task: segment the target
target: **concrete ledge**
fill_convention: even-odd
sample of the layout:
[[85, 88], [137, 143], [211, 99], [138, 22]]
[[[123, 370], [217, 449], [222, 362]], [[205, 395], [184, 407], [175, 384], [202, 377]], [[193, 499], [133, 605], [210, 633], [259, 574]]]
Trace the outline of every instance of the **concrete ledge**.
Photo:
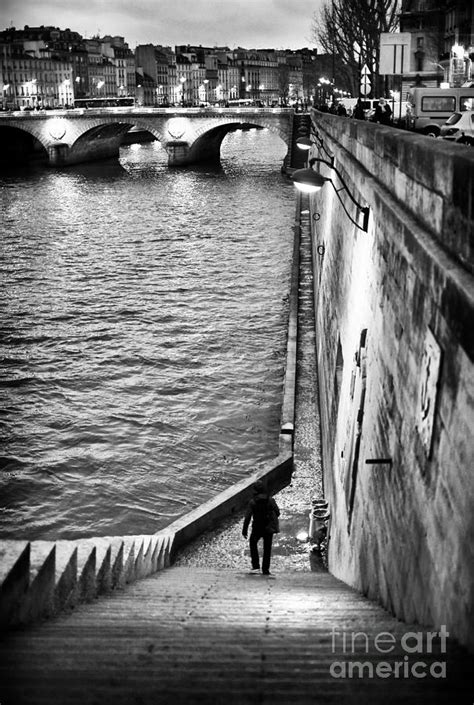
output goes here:
[[[298, 307], [299, 263], [301, 201], [301, 195], [298, 191], [297, 197], [292, 264], [290, 290], [287, 348], [285, 375], [281, 419], [281, 434], [290, 438], [291, 445], [293, 441], [295, 422], [296, 384], [297, 342]], [[280, 446], [280, 453], [284, 451], [284, 447]]]

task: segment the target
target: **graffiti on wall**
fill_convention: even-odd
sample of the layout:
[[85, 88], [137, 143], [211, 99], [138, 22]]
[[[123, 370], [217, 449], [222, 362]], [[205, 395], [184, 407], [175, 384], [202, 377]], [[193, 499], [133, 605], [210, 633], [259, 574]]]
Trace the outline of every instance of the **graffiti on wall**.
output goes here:
[[438, 383], [440, 371], [442, 353], [439, 344], [430, 329], [428, 327], [425, 339], [422, 360], [418, 401], [417, 416], [417, 428], [425, 450], [426, 455], [429, 459], [431, 453], [434, 421]]

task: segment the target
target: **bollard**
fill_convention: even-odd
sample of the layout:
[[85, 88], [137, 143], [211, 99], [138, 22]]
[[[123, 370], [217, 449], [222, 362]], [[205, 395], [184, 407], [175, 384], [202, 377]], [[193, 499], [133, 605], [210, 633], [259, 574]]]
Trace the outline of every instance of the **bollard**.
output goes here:
[[314, 544], [314, 548], [319, 551], [321, 550], [321, 544], [327, 534], [327, 520], [329, 519], [330, 515], [328, 504], [325, 500], [317, 499], [312, 500], [312, 507], [309, 514], [309, 528], [308, 532], [309, 538]]

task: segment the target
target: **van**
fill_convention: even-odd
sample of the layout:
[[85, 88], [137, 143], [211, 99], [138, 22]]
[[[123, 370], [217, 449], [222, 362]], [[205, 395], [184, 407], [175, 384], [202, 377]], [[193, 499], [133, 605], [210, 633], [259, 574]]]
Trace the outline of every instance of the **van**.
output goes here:
[[455, 112], [461, 112], [474, 108], [474, 87], [446, 88], [426, 88], [417, 87], [410, 89], [408, 94], [407, 119], [407, 128], [437, 138], [440, 134], [441, 125]]

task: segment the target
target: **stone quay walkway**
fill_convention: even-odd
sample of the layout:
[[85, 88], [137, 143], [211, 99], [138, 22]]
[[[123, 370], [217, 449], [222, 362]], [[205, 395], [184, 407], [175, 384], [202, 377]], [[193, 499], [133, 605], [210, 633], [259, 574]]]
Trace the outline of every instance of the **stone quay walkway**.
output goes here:
[[[469, 705], [474, 701], [472, 658], [443, 635], [432, 636], [433, 648], [427, 648], [427, 629], [401, 622], [326, 572], [321, 564], [310, 565], [308, 545], [297, 540], [296, 533], [308, 527], [309, 500], [322, 494], [322, 482], [319, 456], [317, 382], [314, 354], [314, 325], [308, 218], [303, 213], [300, 261], [300, 306], [296, 428], [294, 441], [295, 469], [292, 484], [275, 497], [282, 511], [281, 530], [275, 541], [271, 567], [274, 578], [250, 574], [248, 547], [241, 534], [242, 516], [229, 520], [182, 551], [174, 566], [55, 619], [5, 635], [0, 644], [0, 705], [251, 705], [340, 703], [349, 705], [429, 704]], [[421, 633], [422, 651], [413, 650], [420, 641]]]

